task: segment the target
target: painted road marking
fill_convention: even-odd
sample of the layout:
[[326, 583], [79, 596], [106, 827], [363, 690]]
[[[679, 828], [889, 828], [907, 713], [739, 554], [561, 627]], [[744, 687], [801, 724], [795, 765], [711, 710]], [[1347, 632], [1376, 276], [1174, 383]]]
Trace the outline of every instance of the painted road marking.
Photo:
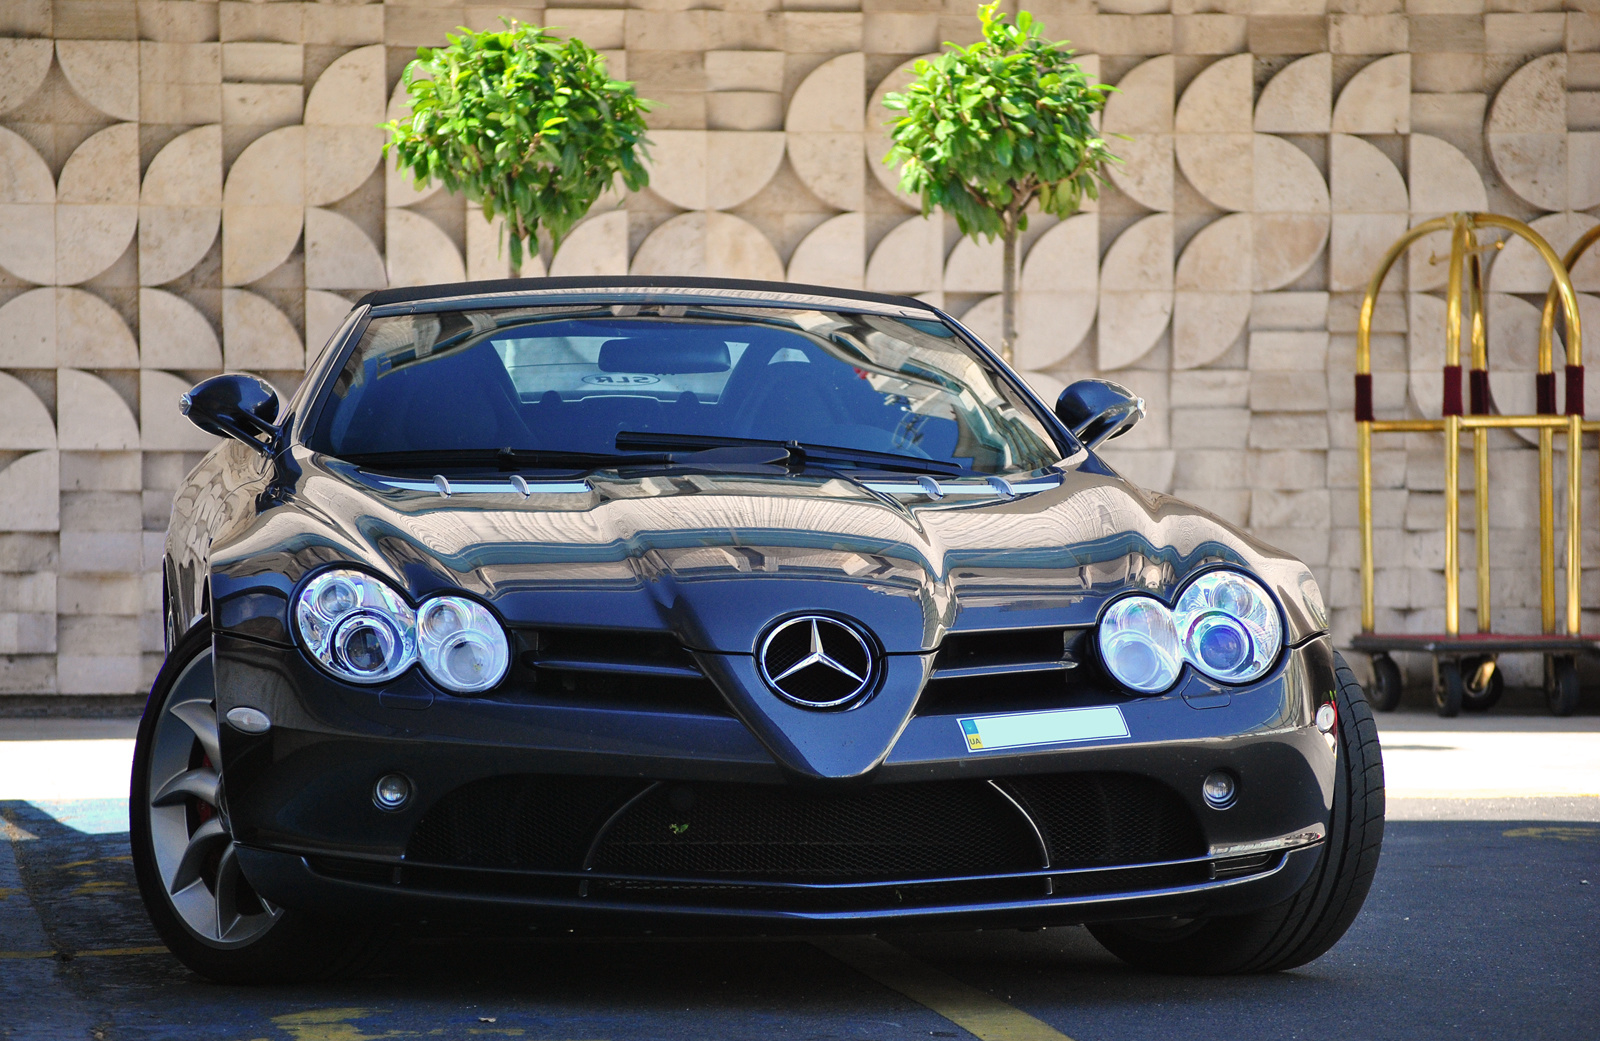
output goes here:
[[978, 989], [961, 982], [878, 939], [865, 937], [840, 937], [812, 941], [820, 950], [889, 988], [903, 994], [984, 1041], [1069, 1041], [1073, 1040], [1042, 1021]]
[[1600, 842], [1600, 828], [1564, 826], [1538, 826], [1505, 830], [1502, 837], [1548, 839], [1552, 839], [1567, 842]]
[[140, 956], [148, 955], [165, 954], [169, 951], [165, 946], [147, 946], [73, 951], [64, 953], [56, 951], [0, 951], [0, 960], [24, 960], [45, 959], [65, 957], [71, 959], [87, 957]]
[[[435, 1037], [448, 1034], [445, 1029], [386, 1029], [379, 1033], [367, 1033], [356, 1021], [389, 1014], [387, 1010], [363, 1008], [326, 1008], [314, 1009], [273, 1017], [271, 1023], [296, 1041], [377, 1041], [381, 1039], [405, 1037]], [[525, 1036], [526, 1030], [514, 1027], [480, 1027], [467, 1027], [463, 1033], [473, 1036]], [[480, 1016], [479, 1023], [493, 1021]], [[263, 1038], [254, 1041], [269, 1041]]]

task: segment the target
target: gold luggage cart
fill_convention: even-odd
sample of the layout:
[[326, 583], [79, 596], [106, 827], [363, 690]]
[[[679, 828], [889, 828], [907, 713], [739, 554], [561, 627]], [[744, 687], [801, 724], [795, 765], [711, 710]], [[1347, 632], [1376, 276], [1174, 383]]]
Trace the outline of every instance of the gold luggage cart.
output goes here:
[[[1395, 708], [1401, 697], [1401, 676], [1391, 652], [1426, 653], [1433, 658], [1435, 706], [1441, 716], [1455, 716], [1462, 708], [1487, 709], [1498, 699], [1504, 682], [1497, 665], [1501, 653], [1536, 653], [1545, 656], [1545, 692], [1552, 713], [1570, 715], [1579, 698], [1576, 656], [1600, 651], [1600, 638], [1580, 632], [1582, 434], [1600, 425], [1584, 423], [1582, 342], [1576, 294], [1568, 274], [1569, 265], [1600, 235], [1598, 227], [1578, 242], [1563, 261], [1537, 232], [1521, 221], [1491, 213], [1455, 213], [1419, 224], [1391, 244], [1370, 279], [1359, 316], [1355, 381], [1361, 547], [1362, 631], [1352, 639], [1352, 649], [1371, 655], [1374, 677], [1372, 704], [1381, 711]], [[1438, 432], [1444, 435], [1445, 488], [1444, 633], [1381, 633], [1375, 631], [1372, 489], [1372, 434]], [[1389, 270], [1414, 242], [1439, 230], [1451, 232], [1446, 307], [1441, 419], [1377, 419], [1374, 414], [1371, 366], [1371, 330], [1378, 295]], [[1489, 510], [1489, 430], [1533, 429], [1538, 435], [1541, 634], [1495, 633], [1491, 626]], [[1542, 319], [1538, 359], [1536, 415], [1500, 415], [1490, 395], [1481, 252], [1501, 247], [1507, 239], [1479, 245], [1479, 229], [1497, 229], [1526, 240], [1546, 262], [1553, 276]], [[1476, 633], [1460, 633], [1460, 436], [1472, 434], [1476, 547]], [[1555, 438], [1566, 436], [1565, 624], [1558, 632], [1555, 553]], [[1557, 414], [1553, 349], [1555, 312], [1558, 299], [1566, 322], [1566, 414]], [[1461, 341], [1465, 311], [1472, 358], [1464, 401]]]

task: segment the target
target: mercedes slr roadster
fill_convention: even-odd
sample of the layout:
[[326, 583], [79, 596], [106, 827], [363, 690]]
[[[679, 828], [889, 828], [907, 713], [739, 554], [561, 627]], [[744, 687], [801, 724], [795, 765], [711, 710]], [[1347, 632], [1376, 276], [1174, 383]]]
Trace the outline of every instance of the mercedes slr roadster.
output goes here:
[[139, 730], [130, 803], [134, 866], [153, 925], [187, 966], [216, 980], [269, 981], [352, 971], [409, 921], [542, 932], [811, 932], [1086, 925], [1109, 950], [1139, 968], [1184, 973], [1262, 972], [1304, 964], [1337, 942], [1364, 903], [1380, 851], [1384, 799], [1377, 735], [1360, 686], [1333, 647], [1320, 591], [1305, 565], [1196, 507], [1133, 486], [1095, 453], [1143, 417], [1140, 399], [1104, 379], [1073, 383], [1051, 409], [959, 322], [921, 300], [815, 287], [711, 279], [623, 278], [493, 282], [381, 291], [361, 299], [286, 404], [258, 378], [230, 373], [201, 382], [180, 401], [191, 421], [222, 438], [176, 493], [162, 586], [167, 652]]

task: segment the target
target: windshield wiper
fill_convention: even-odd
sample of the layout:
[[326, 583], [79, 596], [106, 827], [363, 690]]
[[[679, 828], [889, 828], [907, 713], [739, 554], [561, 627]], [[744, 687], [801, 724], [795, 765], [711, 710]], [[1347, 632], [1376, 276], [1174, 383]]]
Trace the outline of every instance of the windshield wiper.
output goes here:
[[643, 454], [633, 453], [600, 453], [518, 449], [508, 448], [497, 449], [426, 450], [342, 455], [341, 458], [358, 466], [412, 468], [490, 467], [504, 471], [523, 469], [553, 469], [583, 471], [596, 470], [623, 464], [672, 462], [672, 457], [664, 453]]
[[926, 473], [956, 476], [971, 472], [959, 464], [900, 454], [799, 442], [711, 435], [624, 431], [617, 435], [615, 443], [619, 450], [640, 449], [685, 449], [705, 451], [721, 448], [752, 447], [786, 451], [790, 463], [803, 463], [809, 460], [824, 464], [845, 464], [901, 472]]

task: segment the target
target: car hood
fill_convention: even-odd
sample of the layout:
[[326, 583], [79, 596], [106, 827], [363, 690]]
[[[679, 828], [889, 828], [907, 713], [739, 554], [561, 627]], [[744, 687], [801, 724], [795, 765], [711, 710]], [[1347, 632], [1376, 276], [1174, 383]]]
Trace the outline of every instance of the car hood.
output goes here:
[[624, 477], [612, 470], [578, 479], [527, 480], [525, 495], [505, 477], [454, 480], [442, 489], [427, 477], [372, 474], [340, 461], [310, 456], [292, 492], [229, 543], [212, 547], [212, 575], [270, 557], [290, 584], [311, 569], [340, 559], [367, 566], [416, 598], [455, 588], [483, 597], [513, 626], [578, 626], [673, 631], [691, 650], [749, 654], [774, 617], [815, 610], [857, 619], [889, 654], [931, 652], [947, 631], [1090, 625], [1107, 598], [1135, 589], [1168, 600], [1193, 570], [1222, 561], [1253, 571], [1278, 593], [1294, 643], [1327, 626], [1320, 596], [1306, 566], [1189, 504], [1141, 491], [1102, 467], [1043, 471], [1011, 478], [1009, 492], [979, 478], [946, 480], [926, 489], [913, 477], [861, 480], [832, 471], [788, 473], [776, 467], [737, 472], [683, 470]]

